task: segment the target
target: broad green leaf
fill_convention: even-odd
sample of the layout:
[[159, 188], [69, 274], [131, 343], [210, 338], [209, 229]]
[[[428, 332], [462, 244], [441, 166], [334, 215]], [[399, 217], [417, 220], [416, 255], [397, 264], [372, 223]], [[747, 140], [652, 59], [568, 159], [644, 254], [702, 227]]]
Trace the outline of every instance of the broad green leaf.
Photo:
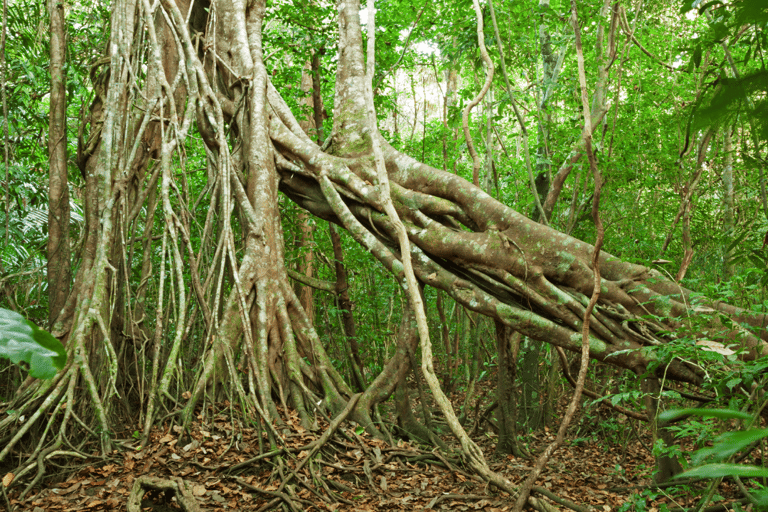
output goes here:
[[684, 0], [682, 3], [680, 10], [680, 14], [685, 14], [694, 8], [694, 0]]
[[768, 510], [768, 490], [763, 489], [755, 493], [755, 497], [757, 498], [757, 502], [753, 510]]
[[663, 412], [659, 416], [659, 420], [665, 422], [672, 421], [681, 417], [689, 415], [696, 415], [704, 417], [711, 417], [721, 419], [735, 419], [748, 420], [752, 419], [752, 415], [735, 410], [721, 409], [685, 408], [687, 409], [674, 409]]
[[0, 357], [9, 359], [16, 364], [23, 361], [29, 364], [29, 374], [34, 377], [44, 379], [54, 378], [58, 370], [63, 369], [67, 359], [66, 352], [62, 344], [48, 332], [39, 328], [19, 314], [13, 311], [0, 308]]
[[744, 239], [745, 238], [750, 234], [750, 230], [746, 230], [739, 236], [730, 244], [726, 250], [726, 252], [730, 252], [734, 250], [737, 246], [741, 244]]
[[692, 469], [674, 477], [677, 478], [716, 478], [729, 476], [750, 477], [768, 477], [768, 468], [764, 468], [755, 466], [750, 466], [738, 464], [732, 464], [718, 463], [716, 464], [709, 464]]
[[718, 23], [714, 23], [712, 27], [714, 32], [714, 41], [720, 41], [727, 37], [729, 31], [728, 27], [725, 23], [721, 22], [716, 22]]
[[724, 460], [755, 442], [765, 437], [768, 437], [768, 429], [753, 429], [751, 430], [727, 432], [717, 437], [713, 446], [699, 450], [694, 455], [692, 462], [696, 465], [711, 456], [720, 461]]

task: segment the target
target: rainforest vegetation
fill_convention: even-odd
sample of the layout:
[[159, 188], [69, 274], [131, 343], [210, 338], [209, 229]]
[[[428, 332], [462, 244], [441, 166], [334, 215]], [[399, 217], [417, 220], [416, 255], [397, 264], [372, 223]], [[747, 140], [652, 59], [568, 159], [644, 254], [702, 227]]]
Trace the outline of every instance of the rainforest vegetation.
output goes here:
[[[765, 173], [768, 136], [768, 6], [762, 1], [527, 0], [523, 1], [197, 0], [4, 0], [0, 70], [2, 105], [0, 221], [0, 468], [4, 505], [10, 510], [52, 507], [106, 510], [186, 509], [376, 510], [390, 505], [453, 509], [458, 505], [500, 510], [703, 510], [714, 502], [731, 509], [768, 507], [765, 458], [768, 350], [768, 198]], [[575, 460], [593, 464], [573, 486], [561, 471]], [[606, 470], [611, 486], [585, 475]], [[431, 475], [416, 483], [409, 471]]]

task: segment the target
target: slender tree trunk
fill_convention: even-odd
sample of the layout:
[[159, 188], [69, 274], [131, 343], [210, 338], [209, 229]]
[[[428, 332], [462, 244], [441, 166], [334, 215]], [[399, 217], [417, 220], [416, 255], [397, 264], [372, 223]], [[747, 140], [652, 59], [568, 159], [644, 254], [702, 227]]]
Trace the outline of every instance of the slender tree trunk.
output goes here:
[[[606, 101], [611, 67], [616, 57], [616, 34], [619, 23], [619, 6], [618, 1], [611, 5], [609, 0], [604, 0], [597, 29], [596, 53], [599, 60], [597, 81], [594, 90], [591, 107], [589, 113], [590, 119], [585, 121], [585, 126], [588, 124], [595, 127], [602, 123], [608, 108]], [[549, 190], [543, 203], [543, 209], [547, 217], [551, 217], [566, 180], [575, 165], [586, 151], [584, 144], [584, 137], [580, 137], [565, 163], [551, 179]], [[610, 12], [610, 19], [607, 34], [604, 19]]]
[[[642, 379], [641, 388], [645, 394], [644, 399], [646, 407], [646, 412], [653, 437], [653, 445], [655, 450], [659, 441], [662, 450], [674, 445], [673, 433], [664, 426], [658, 419], [659, 408], [661, 387], [658, 379], [654, 377], [646, 377]], [[654, 475], [654, 481], [658, 483], [666, 482], [674, 476], [682, 472], [682, 467], [676, 458], [663, 453], [656, 455], [656, 467], [657, 471]]]
[[[704, 164], [711, 140], [715, 133], [714, 128], [710, 128], [702, 135], [702, 139], [698, 145], [697, 160], [695, 164], [694, 171], [680, 191], [681, 202], [678, 212], [673, 220], [660, 252], [660, 256], [663, 256], [669, 245], [674, 235], [675, 229], [678, 223], [689, 210], [691, 201], [694, 193], [697, 188], [704, 170]], [[688, 267], [681, 265], [681, 269]]]
[[318, 144], [322, 144], [325, 138], [323, 124], [326, 115], [321, 92], [321, 55], [325, 53], [325, 48], [321, 48], [313, 51], [311, 63], [312, 75], [312, 104], [314, 117], [315, 139]]
[[541, 380], [539, 373], [539, 360], [542, 349], [542, 343], [532, 339], [526, 339], [522, 345], [518, 362], [520, 369], [519, 374], [521, 391], [520, 408], [520, 422], [528, 430], [538, 430], [542, 424]]
[[352, 374], [355, 387], [362, 392], [366, 387], [364, 375], [364, 366], [360, 354], [357, 336], [356, 324], [353, 313], [354, 305], [349, 295], [348, 289], [349, 287], [347, 271], [344, 262], [344, 255], [340, 237], [333, 224], [329, 224], [329, 229], [334, 255], [334, 262], [336, 278], [336, 294], [338, 302], [338, 306], [341, 311], [345, 341], [349, 344], [351, 356]]
[[[314, 274], [314, 233], [313, 220], [305, 211], [301, 210], [298, 215], [297, 223], [299, 231], [295, 249], [299, 254], [298, 266], [297, 271], [311, 279]], [[313, 58], [306, 62], [302, 71], [301, 89], [303, 96], [300, 102], [306, 108], [305, 115], [300, 121], [300, 125], [305, 134], [311, 138], [317, 138], [317, 110], [314, 104], [315, 100], [314, 87], [314, 71], [312, 67], [315, 62], [313, 53]], [[294, 287], [303, 307], [310, 321], [314, 326], [314, 300], [313, 289], [309, 286], [302, 285], [297, 283]]]
[[[549, 107], [549, 97], [547, 93], [552, 87], [557, 77], [558, 69], [556, 65], [557, 58], [552, 49], [550, 34], [542, 15], [539, 26], [539, 41], [542, 65], [541, 69], [542, 75], [539, 81], [539, 101], [537, 101], [537, 132], [536, 163], [535, 167], [536, 177], [535, 181], [536, 189], [532, 192], [537, 194], [543, 204], [550, 188], [551, 176], [551, 171], [549, 143], [549, 127], [551, 123], [551, 113]], [[549, 0], [539, 0], [539, 8], [542, 12], [549, 7]], [[540, 214], [538, 209], [534, 208], [532, 215], [533, 220], [539, 220]]]
[[[729, 127], [724, 130], [724, 156], [725, 160], [722, 174], [723, 192], [723, 229], [727, 240], [736, 238], [735, 227], [735, 201], [734, 186], [733, 165], [734, 159], [732, 139], [732, 129]], [[735, 273], [735, 265], [731, 262], [732, 253], [724, 253], [723, 272], [723, 277], [727, 279], [731, 278]]]
[[[449, 130], [449, 126], [448, 119], [456, 105], [456, 99], [458, 88], [458, 72], [452, 64], [446, 72], [446, 90], [444, 102], [444, 127]], [[458, 126], [452, 130], [450, 148], [450, 152], [448, 149], [448, 138], [447, 134], [443, 141], [444, 163], [444, 170], [449, 171], [455, 174], [457, 171], [457, 160], [455, 153], [455, 148], [458, 137]], [[449, 154], [454, 155], [450, 167], [448, 163]]]
[[523, 455], [517, 443], [517, 408], [515, 383], [517, 358], [521, 337], [519, 333], [513, 331], [500, 322], [496, 321], [495, 325], [498, 360], [497, 383], [497, 423], [499, 430], [496, 452], [502, 454], [513, 454], [517, 456]]
[[[446, 316], [443, 301], [442, 294], [438, 292], [435, 306], [438, 314], [439, 322], [439, 330], [445, 356], [444, 363], [442, 380], [444, 389], [449, 393], [452, 388], [452, 384], [454, 377], [452, 370], [453, 367], [452, 362], [452, 346], [449, 329], [449, 322]], [[456, 331], [458, 337], [458, 326]]]
[[485, 141], [486, 152], [485, 157], [485, 170], [484, 189], [493, 196], [492, 192], [495, 187], [495, 196], [498, 200], [500, 194], [498, 177], [495, 173], [493, 131], [493, 110], [492, 106], [494, 102], [493, 88], [491, 87], [488, 92], [485, 99], [486, 120]]
[[69, 227], [70, 209], [69, 200], [67, 162], [66, 80], [64, 68], [66, 61], [66, 33], [64, 2], [60, 0], [49, 0], [49, 12], [51, 25], [50, 40], [50, 64], [51, 82], [48, 149], [49, 155], [49, 186], [48, 255], [47, 270], [49, 306], [49, 324], [52, 325], [65, 305], [70, 291], [71, 275]]

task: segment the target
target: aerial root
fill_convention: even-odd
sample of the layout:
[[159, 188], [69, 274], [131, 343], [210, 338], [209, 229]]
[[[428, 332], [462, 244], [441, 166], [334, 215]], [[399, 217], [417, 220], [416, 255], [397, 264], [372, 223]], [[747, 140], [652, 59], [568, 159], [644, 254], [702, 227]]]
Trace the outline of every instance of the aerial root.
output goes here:
[[148, 490], [154, 490], [167, 492], [171, 492], [175, 495], [176, 501], [182, 509], [188, 512], [202, 512], [203, 509], [198, 505], [193, 492], [189, 484], [179, 477], [167, 479], [144, 475], [137, 478], [135, 481], [127, 503], [127, 512], [141, 512], [142, 508], [142, 499]]

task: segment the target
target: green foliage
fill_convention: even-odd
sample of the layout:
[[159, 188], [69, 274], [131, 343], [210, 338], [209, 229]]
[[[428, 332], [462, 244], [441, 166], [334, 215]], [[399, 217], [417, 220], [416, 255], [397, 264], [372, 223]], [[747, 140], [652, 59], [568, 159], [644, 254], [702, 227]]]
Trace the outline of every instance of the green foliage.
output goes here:
[[[768, 477], [768, 468], [738, 464], [720, 463], [711, 463], [695, 468], [678, 476], [683, 477], [690, 478], [694, 477], [699, 478], [716, 478], [733, 476], [757, 478], [758, 477]], [[759, 496], [765, 495], [768, 500], [768, 494], [760, 491]], [[768, 434], [762, 434], [759, 438], [767, 437]], [[723, 444], [719, 444], [715, 449], [722, 448]]]
[[666, 411], [660, 414], [659, 420], [664, 422], [673, 421], [684, 416], [697, 415], [706, 418], [729, 419], [752, 420], [752, 415], [737, 410], [719, 409], [687, 408], [685, 409], [677, 409]]
[[717, 71], [697, 107], [694, 126], [731, 125], [741, 117], [748, 119], [754, 126], [753, 136], [764, 143], [768, 138], [768, 69], [762, 56], [768, 46], [768, 39], [765, 30], [768, 25], [768, 4], [761, 0], [737, 0], [726, 5], [720, 2], [708, 2], [700, 3], [687, 0], [683, 3], [682, 12], [687, 12], [696, 5], [701, 16], [706, 17], [707, 25], [702, 37], [692, 48], [689, 69], [698, 68], [701, 63], [702, 53], [722, 44], [732, 47], [734, 64], [738, 69], [729, 76]]
[[[768, 436], [768, 428], [750, 428], [752, 429], [725, 432], [716, 437], [711, 447], [701, 448], [692, 455], [692, 464], [697, 466], [677, 476], [676, 478], [703, 478], [712, 479], [725, 477], [764, 478], [768, 477], [768, 468], [731, 462], [738, 453], [755, 446]], [[668, 411], [660, 416], [662, 419], [669, 420], [692, 414], [707, 417], [730, 420], [737, 420], [746, 421], [748, 425], [754, 420], [754, 416], [737, 410], [681, 409]], [[756, 510], [768, 510], [768, 489], [763, 488], [754, 492], [750, 499], [756, 504]]]
[[768, 99], [764, 99], [768, 90], [768, 70], [761, 69], [739, 78], [732, 78], [724, 77], [719, 80], [707, 100], [697, 112], [696, 119], [699, 126], [704, 126], [734, 123], [742, 114], [758, 122], [755, 135], [762, 141], [768, 140]]
[[[649, 510], [656, 510], [655, 507], [649, 507], [649, 503], [656, 499], [664, 494], [663, 492], [655, 489], [646, 489], [641, 492], [639, 492], [630, 496], [630, 501], [623, 504], [617, 509], [617, 512], [645, 512]], [[668, 505], [662, 503], [658, 509], [661, 512], [668, 512], [669, 508]]]
[[[727, 4], [698, 2], [700, 13], [711, 12], [714, 19], [686, 19], [665, 3], [646, 3], [642, 10], [626, 9], [627, 20], [650, 54], [681, 68], [670, 73], [621, 36], [610, 80], [610, 110], [594, 140], [607, 181], [601, 208], [607, 226], [606, 251], [645, 265], [658, 257], [659, 249], [680, 204], [680, 188], [690, 175], [689, 162], [680, 163], [681, 134], [709, 125], [728, 125], [752, 119], [759, 140], [768, 140], [764, 54], [767, 30], [746, 31], [737, 41], [733, 36], [744, 26], [766, 28], [765, 2], [738, 0]], [[389, 131], [394, 145], [424, 162], [471, 179], [472, 168], [461, 130], [461, 111], [477, 92], [485, 72], [479, 60], [474, 18], [469, 0], [450, 3], [392, 0], [377, 5], [376, 105], [384, 131]], [[9, 5], [8, 81], [11, 148], [10, 195], [0, 201], [0, 234], [5, 234], [5, 206], [10, 203], [9, 244], [0, 250], [7, 275], [43, 267], [46, 241], [46, 151], [48, 71], [45, 3], [39, 0], [19, 0]], [[569, 2], [554, 0], [543, 11], [533, 2], [494, 2], [513, 95], [527, 123], [533, 162], [553, 173], [566, 161], [582, 133], [572, 29], [568, 25]], [[691, 224], [695, 259], [688, 274], [700, 290], [732, 303], [766, 309], [763, 289], [768, 282], [768, 260], [761, 244], [768, 225], [758, 218], [758, 179], [754, 173], [739, 175], [737, 198], [741, 215], [732, 231], [723, 231], [718, 177], [723, 152], [712, 157], [700, 191], [694, 195]], [[277, 0], [268, 6], [270, 23], [264, 29], [270, 79], [299, 118], [309, 115], [300, 86], [304, 66], [316, 51], [321, 59], [321, 89], [327, 113], [331, 115], [337, 52], [334, 3]], [[531, 212], [533, 201], [521, 149], [522, 139], [500, 71], [500, 59], [486, 8], [486, 42], [497, 70], [489, 97], [473, 111], [469, 126], [478, 151], [485, 159], [485, 145], [493, 145], [497, 184], [490, 192], [520, 211]], [[400, 288], [372, 257], [342, 232], [342, 238], [362, 358], [374, 375], [392, 354], [403, 302]], [[80, 103], [87, 104], [91, 94], [87, 80], [90, 64], [101, 55], [109, 34], [103, 29], [109, 6], [86, 1], [69, 5], [67, 82], [70, 156], [75, 154]], [[680, 357], [708, 371], [710, 389], [727, 396], [758, 379], [764, 363], [742, 364], [702, 350], [695, 343], [697, 330], [707, 322], [701, 314], [692, 316], [674, 342], [655, 348], [659, 366]], [[591, 181], [583, 160], [576, 165], [556, 206], [551, 225], [565, 230], [574, 213], [573, 235], [591, 241], [595, 232], [589, 216]], [[312, 245], [298, 248], [297, 206], [281, 200], [286, 246], [286, 264], [294, 268], [309, 249], [317, 253], [315, 276], [330, 281], [335, 277], [325, 222], [309, 221], [316, 227]], [[174, 208], [183, 201], [192, 207], [211, 193], [202, 143], [189, 143], [183, 161], [174, 161], [184, 195], [171, 195]], [[340, 311], [331, 293], [315, 292], [316, 328], [339, 370], [345, 367]], [[598, 2], [583, 2], [579, 7], [590, 92], [596, 85]], [[45, 316], [44, 278], [19, 287], [12, 280], [2, 283], [17, 294], [18, 307]], [[541, 28], [548, 30], [553, 54], [564, 53], [563, 75], [550, 82], [541, 78]], [[442, 120], [443, 97], [420, 98], [415, 92], [437, 81], [440, 95], [446, 93], [445, 73], [453, 69], [459, 74], [458, 87]], [[195, 255], [204, 244], [205, 209], [192, 208], [190, 243]], [[713, 420], [672, 427], [702, 443], [714, 436]], [[140, 288], [143, 262], [142, 245], [134, 245], [126, 264], [133, 289]], [[644, 394], [629, 387], [610, 397], [611, 403], [638, 407]], [[719, 42], [728, 41], [741, 77], [731, 79]], [[160, 212], [148, 220], [144, 209], [137, 218], [149, 225], [148, 237], [161, 233], [165, 222]], [[160, 294], [152, 280], [142, 301], [147, 320], [155, 317], [153, 299]], [[431, 288], [424, 291], [435, 342], [440, 331]], [[704, 59], [710, 49], [717, 67], [702, 78], [704, 93], [696, 100]], [[757, 150], [736, 160], [747, 171], [764, 165]], [[738, 266], [737, 275], [729, 281], [719, 279], [725, 257]], [[542, 85], [552, 87], [549, 111], [538, 111]], [[664, 258], [679, 262], [682, 252], [677, 234]], [[155, 243], [147, 256], [154, 270], [160, 269], [161, 248]], [[627, 426], [603, 421], [602, 427], [621, 439]], [[547, 155], [536, 155], [540, 129], [547, 132]], [[448, 314], [450, 339], [457, 339], [463, 328]], [[198, 350], [201, 336], [192, 331], [186, 346], [191, 352]], [[467, 348], [479, 338], [464, 336], [459, 350], [465, 362]], [[492, 364], [485, 362], [477, 381], [492, 373]], [[223, 297], [233, 284], [225, 275], [220, 288]], [[71, 181], [78, 187], [80, 173], [70, 165]], [[635, 511], [654, 496], [639, 496]], [[662, 399], [677, 400], [676, 393], [664, 390]], [[214, 255], [203, 254], [200, 267], [210, 263]], [[490, 138], [485, 126], [488, 115], [494, 127]], [[400, 123], [396, 134], [392, 118], [396, 112]], [[684, 413], [705, 416], [701, 411], [688, 410]], [[703, 461], [717, 454], [702, 452]], [[435, 343], [438, 358], [443, 345]]]
[[[6, 197], [4, 184], [0, 188], [0, 258], [4, 293], [0, 294], [0, 306], [12, 307], [38, 323], [47, 317], [47, 286], [43, 271], [47, 259], [48, 187], [48, 126], [50, 79], [49, 68], [49, 23], [46, 2], [39, 0], [18, 0], [8, 4], [8, 37], [6, 43], [6, 83], [8, 106], [8, 193]], [[68, 101], [67, 117], [71, 222], [71, 240], [77, 240], [83, 219], [78, 186], [83, 178], [73, 162], [77, 151], [78, 120], [81, 116], [81, 107], [89, 103], [91, 82], [87, 79], [92, 62], [101, 55], [110, 31], [103, 29], [109, 17], [109, 6], [86, 0], [67, 5], [67, 63], [65, 67]], [[0, 182], [5, 180], [5, 170], [0, 170]]]
[[66, 352], [62, 344], [48, 332], [39, 328], [14, 311], [0, 308], [0, 358], [6, 358], [17, 364], [23, 361], [29, 365], [29, 374], [33, 377], [44, 379], [52, 379], [58, 371], [63, 368], [67, 360]]
[[700, 464], [711, 458], [716, 461], [723, 461], [752, 444], [757, 442], [761, 439], [768, 436], [768, 429], [752, 429], [754, 430], [726, 432], [720, 435], [715, 441], [715, 446], [700, 449], [694, 455], [691, 462], [695, 465]]

